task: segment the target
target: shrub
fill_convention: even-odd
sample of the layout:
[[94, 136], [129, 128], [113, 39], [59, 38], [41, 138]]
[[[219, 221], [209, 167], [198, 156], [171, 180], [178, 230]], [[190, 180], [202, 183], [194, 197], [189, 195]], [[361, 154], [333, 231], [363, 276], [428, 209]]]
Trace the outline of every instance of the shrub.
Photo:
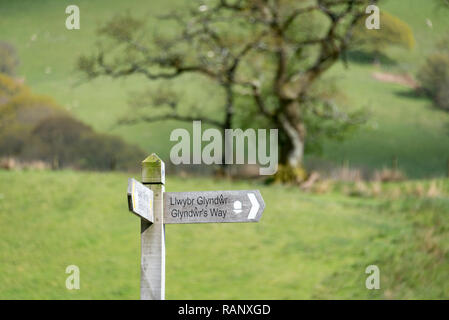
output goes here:
[[271, 183], [294, 184], [300, 184], [307, 179], [307, 174], [306, 170], [302, 167], [293, 167], [289, 165], [279, 165], [276, 174], [266, 180], [267, 183]]
[[69, 116], [56, 116], [47, 118], [40, 122], [32, 132], [33, 138], [33, 147], [28, 149], [26, 156], [28, 158], [41, 159], [51, 163], [54, 169], [69, 167], [85, 169], [104, 170], [127, 170], [134, 169], [144, 157], [144, 153], [138, 148], [127, 144], [119, 138], [109, 135], [96, 133], [92, 128]]
[[421, 84], [421, 90], [434, 101], [435, 106], [444, 110], [449, 111], [449, 51], [442, 51], [431, 54], [427, 59], [425, 64], [421, 68], [418, 73], [418, 79]]
[[0, 75], [0, 129], [10, 126], [14, 124], [18, 124], [32, 128], [42, 120], [50, 116], [68, 114], [65, 110], [58, 105], [49, 97], [32, 94], [28, 87], [5, 75]]
[[16, 51], [14, 47], [10, 44], [6, 42], [0, 41], [0, 73], [4, 73], [4, 74], [12, 76], [15, 75], [16, 69], [19, 64], [19, 59]]
[[9, 76], [0, 73], [0, 106], [6, 104], [12, 97], [16, 95], [23, 90], [26, 90], [26, 88], [21, 82], [14, 79]]
[[82, 139], [84, 135], [92, 133], [92, 129], [74, 118], [67, 116], [56, 116], [43, 119], [32, 131], [33, 141], [33, 148], [27, 150], [27, 157], [32, 158], [39, 158], [48, 162], [52, 163], [52, 167], [55, 169], [70, 165], [76, 165], [77, 161], [80, 157]]
[[32, 94], [27, 86], [4, 74], [0, 74], [0, 158], [9, 158], [13, 157], [20, 162], [44, 161], [54, 169], [67, 167], [102, 170], [125, 170], [136, 169], [145, 155], [142, 150], [125, 142], [119, 138], [109, 135], [96, 133], [92, 128], [75, 119], [66, 111], [58, 105], [49, 97]]
[[30, 144], [30, 133], [37, 124], [42, 120], [50, 116], [66, 114], [65, 110], [54, 103], [52, 99], [45, 97], [33, 95], [25, 85], [6, 75], [0, 73], [0, 156], [20, 156], [24, 150], [25, 146]]
[[6, 127], [0, 127], [0, 156], [7, 157], [12, 157], [19, 156], [22, 152], [26, 144], [29, 139], [29, 132], [28, 128], [19, 125], [13, 124]]
[[39, 122], [46, 118], [59, 115], [67, 115], [68, 113], [58, 105], [50, 98], [45, 96], [41, 96], [33, 94], [28, 91], [22, 91], [10, 99], [8, 103], [4, 107], [0, 109], [0, 118], [5, 119], [12, 119], [21, 124], [34, 127]]
[[144, 152], [137, 147], [127, 144], [122, 139], [110, 135], [91, 132], [90, 134], [84, 136], [80, 150], [82, 151], [81, 168], [100, 170], [132, 170], [137, 169], [140, 163], [145, 156]]
[[414, 48], [415, 44], [415, 39], [412, 31], [408, 24], [396, 17], [382, 10], [380, 14], [380, 29], [376, 30], [377, 29], [370, 30], [366, 28], [364, 19], [361, 19], [354, 32], [352, 43], [352, 49], [360, 49], [365, 50], [374, 54], [377, 59], [384, 51], [387, 46], [399, 46], [410, 50]]

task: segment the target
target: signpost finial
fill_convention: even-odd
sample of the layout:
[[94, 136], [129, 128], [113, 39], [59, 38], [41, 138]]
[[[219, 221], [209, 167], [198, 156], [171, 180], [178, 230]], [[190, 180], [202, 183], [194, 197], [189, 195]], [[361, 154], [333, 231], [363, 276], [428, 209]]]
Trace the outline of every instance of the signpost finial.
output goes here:
[[165, 163], [154, 153], [142, 161], [142, 183], [147, 184], [155, 184], [159, 183], [161, 184], [165, 184]]

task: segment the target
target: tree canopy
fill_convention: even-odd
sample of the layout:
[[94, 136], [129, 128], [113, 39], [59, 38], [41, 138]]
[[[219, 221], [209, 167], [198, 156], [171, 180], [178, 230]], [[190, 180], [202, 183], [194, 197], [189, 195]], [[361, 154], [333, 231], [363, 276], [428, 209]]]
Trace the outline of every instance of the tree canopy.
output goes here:
[[153, 24], [153, 35], [145, 24], [145, 20], [126, 14], [116, 16], [99, 29], [101, 42], [96, 52], [80, 57], [77, 65], [90, 79], [103, 75], [116, 78], [139, 74], [150, 80], [172, 80], [187, 74], [205, 78], [223, 91], [223, 98], [221, 110], [213, 115], [181, 111], [176, 95], [168, 92], [152, 95], [153, 100], [148, 102], [154, 107], [153, 112], [123, 119], [122, 123], [132, 123], [140, 121], [159, 121], [169, 119], [188, 121], [197, 119], [223, 129], [232, 127], [239, 116], [246, 115], [253, 127], [259, 122], [267, 126], [280, 129], [280, 161], [294, 167], [302, 166], [306, 137], [312, 146], [322, 136], [338, 138], [351, 127], [362, 122], [361, 113], [349, 114], [342, 111], [338, 106], [334, 91], [320, 85], [318, 81], [340, 58], [346, 63], [346, 53], [351, 43], [354, 29], [366, 15], [365, 10], [368, 5], [378, 1], [359, 0], [217, 0], [195, 2], [186, 9], [170, 12], [158, 18], [157, 27]]

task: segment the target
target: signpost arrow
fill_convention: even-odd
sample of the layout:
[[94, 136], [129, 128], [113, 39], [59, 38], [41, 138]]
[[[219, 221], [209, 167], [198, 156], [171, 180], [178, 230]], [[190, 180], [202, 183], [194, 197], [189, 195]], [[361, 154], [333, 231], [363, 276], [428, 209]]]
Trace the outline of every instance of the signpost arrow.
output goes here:
[[258, 222], [262, 216], [265, 206], [262, 196], [258, 190], [241, 190], [237, 191], [213, 191], [191, 192], [168, 192], [164, 193], [164, 224], [199, 223], [221, 223], [244, 222]]
[[127, 193], [128, 197], [128, 204], [129, 210], [147, 221], [152, 223], [154, 220], [153, 202], [154, 202], [153, 192], [141, 183], [131, 177], [128, 181], [128, 189]]

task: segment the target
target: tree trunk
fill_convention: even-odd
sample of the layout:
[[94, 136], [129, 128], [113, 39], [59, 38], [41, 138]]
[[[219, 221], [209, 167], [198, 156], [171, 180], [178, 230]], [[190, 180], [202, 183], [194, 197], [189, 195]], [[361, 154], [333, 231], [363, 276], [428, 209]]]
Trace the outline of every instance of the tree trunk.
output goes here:
[[299, 115], [300, 111], [298, 102], [291, 102], [285, 107], [286, 113], [278, 115], [278, 121], [287, 141], [288, 142], [281, 146], [281, 163], [290, 165], [292, 167], [302, 167], [304, 158], [305, 136], [306, 131], [304, 123]]
[[301, 167], [303, 163], [304, 153], [304, 140], [300, 132], [296, 126], [291, 124], [286, 117], [282, 115], [280, 120], [282, 127], [282, 129], [286, 136], [288, 140], [288, 144], [281, 146], [281, 151], [283, 154], [280, 161], [293, 167]]

